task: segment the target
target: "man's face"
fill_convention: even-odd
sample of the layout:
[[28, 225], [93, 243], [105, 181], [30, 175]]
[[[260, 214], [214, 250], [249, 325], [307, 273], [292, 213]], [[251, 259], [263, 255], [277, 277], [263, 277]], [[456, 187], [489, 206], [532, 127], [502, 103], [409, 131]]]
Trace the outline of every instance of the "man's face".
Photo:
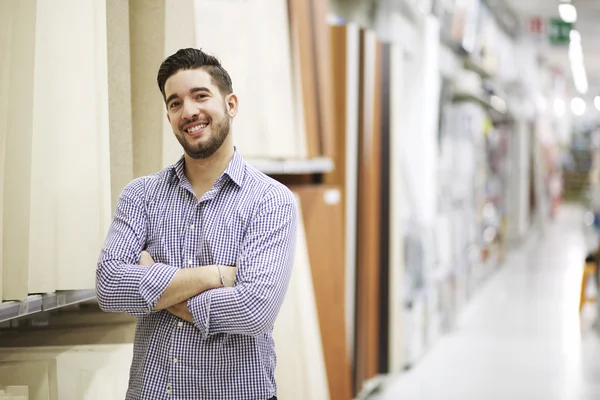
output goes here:
[[176, 137], [187, 154], [193, 159], [206, 159], [213, 155], [222, 145], [228, 136], [230, 131], [231, 120], [236, 114], [237, 100], [233, 94], [224, 99], [219, 90], [212, 82], [210, 75], [202, 69], [179, 70], [165, 82], [165, 91], [167, 111], [167, 116]]

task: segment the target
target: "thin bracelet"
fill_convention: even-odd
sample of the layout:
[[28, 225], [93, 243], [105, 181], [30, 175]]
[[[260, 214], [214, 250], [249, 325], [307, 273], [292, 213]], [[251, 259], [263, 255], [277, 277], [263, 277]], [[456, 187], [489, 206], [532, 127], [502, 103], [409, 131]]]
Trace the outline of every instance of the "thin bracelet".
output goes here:
[[225, 287], [224, 279], [222, 273], [221, 275], [220, 266], [221, 265], [217, 265], [218, 270], [222, 286], [223, 287]]

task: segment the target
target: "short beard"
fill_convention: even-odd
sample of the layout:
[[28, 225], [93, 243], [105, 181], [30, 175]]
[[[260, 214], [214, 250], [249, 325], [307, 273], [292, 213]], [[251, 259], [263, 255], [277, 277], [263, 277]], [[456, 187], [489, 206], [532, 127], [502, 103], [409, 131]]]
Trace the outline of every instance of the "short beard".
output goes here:
[[185, 137], [185, 134], [176, 135], [177, 138], [187, 155], [193, 159], [206, 159], [210, 157], [221, 147], [228, 136], [230, 130], [231, 120], [226, 113], [224, 119], [218, 124], [211, 126], [212, 134], [209, 141], [206, 143], [193, 145], [188, 142]]

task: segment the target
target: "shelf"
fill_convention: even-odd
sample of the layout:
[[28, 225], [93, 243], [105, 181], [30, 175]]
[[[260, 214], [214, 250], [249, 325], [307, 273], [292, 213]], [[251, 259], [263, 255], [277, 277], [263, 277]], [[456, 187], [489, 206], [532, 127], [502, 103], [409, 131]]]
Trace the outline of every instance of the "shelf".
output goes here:
[[475, 72], [481, 76], [482, 78], [487, 79], [494, 77], [495, 73], [486, 68], [481, 62], [470, 57], [465, 57], [464, 64], [467, 69]]
[[64, 291], [40, 295], [31, 295], [22, 301], [11, 301], [0, 303], [0, 323], [14, 319], [45, 311], [49, 311], [55, 309], [87, 301], [94, 300], [96, 296], [95, 290], [78, 290], [74, 291]]
[[491, 96], [483, 92], [476, 93], [465, 91], [454, 91], [452, 98], [454, 102], [467, 101], [478, 103], [490, 111], [492, 120], [496, 122], [508, 121], [513, 120], [513, 116], [508, 110], [505, 102], [497, 96]]
[[332, 159], [325, 157], [318, 158], [299, 160], [285, 160], [263, 159], [247, 159], [248, 164], [252, 165], [265, 174], [276, 175], [309, 174], [333, 172], [334, 164]]

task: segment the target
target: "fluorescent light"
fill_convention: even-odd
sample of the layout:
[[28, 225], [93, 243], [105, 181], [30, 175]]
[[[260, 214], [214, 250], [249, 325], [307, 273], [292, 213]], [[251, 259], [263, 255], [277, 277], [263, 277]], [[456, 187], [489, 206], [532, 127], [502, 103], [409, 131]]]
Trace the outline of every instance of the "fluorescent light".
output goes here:
[[572, 99], [571, 104], [571, 108], [573, 113], [577, 116], [582, 116], [585, 112], [586, 108], [586, 104], [584, 100], [582, 98], [576, 97]]
[[596, 96], [594, 100], [594, 105], [596, 109], [600, 111], [600, 96]]
[[565, 113], [565, 105], [566, 107], [564, 100], [560, 99], [555, 99], [554, 102], [554, 110], [557, 116], [559, 117], [563, 117]]
[[585, 69], [583, 53], [581, 41], [581, 36], [579, 32], [575, 30], [571, 30], [570, 35], [570, 40], [568, 54], [570, 62], [573, 79], [576, 90], [581, 94], [587, 93], [588, 87], [587, 75]]
[[570, 41], [573, 42], [580, 42], [581, 40], [581, 35], [577, 30], [573, 29], [570, 32]]
[[567, 3], [561, 3], [558, 8], [559, 10], [559, 15], [562, 20], [568, 23], [575, 23], [577, 19], [577, 11], [575, 7], [571, 4]]

